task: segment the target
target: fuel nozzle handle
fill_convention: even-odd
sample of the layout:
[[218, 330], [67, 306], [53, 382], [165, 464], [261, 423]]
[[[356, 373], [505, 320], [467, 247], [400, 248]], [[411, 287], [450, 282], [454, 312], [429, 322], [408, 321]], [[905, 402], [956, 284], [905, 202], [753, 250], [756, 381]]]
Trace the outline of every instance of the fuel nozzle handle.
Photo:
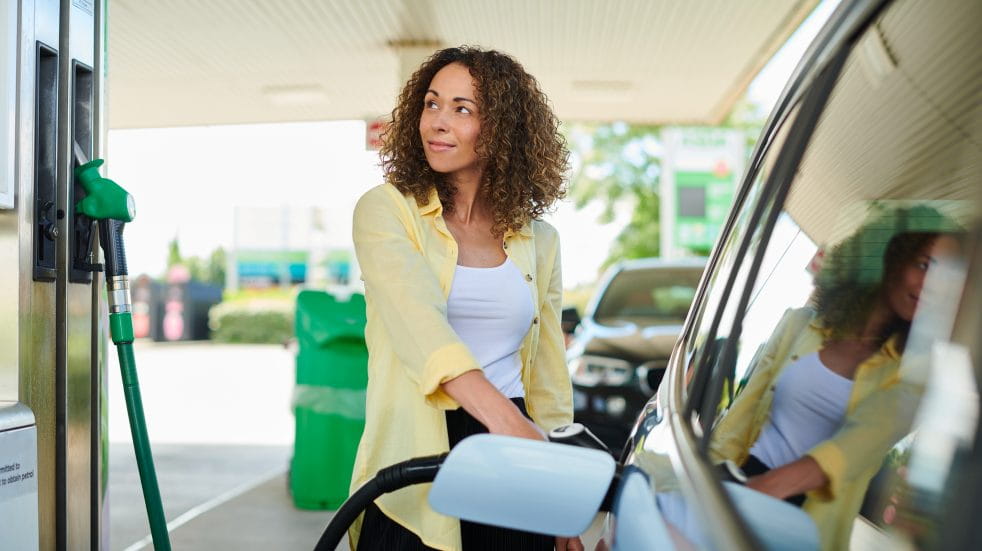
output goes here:
[[100, 244], [104, 254], [105, 271], [107, 279], [122, 276], [127, 276], [128, 272], [125, 251], [122, 234], [125, 224], [115, 219], [105, 219], [99, 221], [99, 234]]
[[574, 422], [569, 424], [558, 427], [549, 432], [548, 437], [549, 441], [559, 443], [574, 445], [580, 447], [595, 449], [611, 453], [608, 447], [583, 424]]
[[75, 171], [76, 179], [87, 195], [76, 204], [76, 211], [98, 221], [100, 242], [104, 255], [106, 279], [109, 289], [110, 312], [130, 312], [130, 306], [127, 263], [122, 235], [125, 223], [133, 220], [135, 216], [135, 202], [129, 193], [113, 181], [100, 175], [99, 168], [105, 163], [101, 158], [89, 161], [79, 144], [74, 143], [74, 151], [76, 164]]
[[100, 241], [105, 257], [107, 279], [117, 276], [128, 275], [122, 236], [124, 224], [133, 220], [135, 216], [135, 202], [129, 193], [113, 181], [100, 175], [99, 168], [105, 163], [101, 158], [89, 161], [79, 144], [75, 143], [74, 150], [76, 163], [75, 174], [77, 180], [85, 190], [86, 196], [76, 204], [76, 211], [81, 213], [99, 222]]

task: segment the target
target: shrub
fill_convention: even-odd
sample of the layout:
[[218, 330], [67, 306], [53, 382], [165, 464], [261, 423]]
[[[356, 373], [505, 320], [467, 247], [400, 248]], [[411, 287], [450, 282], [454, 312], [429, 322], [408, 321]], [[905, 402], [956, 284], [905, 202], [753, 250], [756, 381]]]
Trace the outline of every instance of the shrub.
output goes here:
[[237, 343], [270, 343], [283, 344], [293, 337], [294, 304], [292, 300], [264, 299], [253, 299], [224, 302], [211, 308], [209, 312], [209, 326], [212, 330], [211, 339], [216, 342]]

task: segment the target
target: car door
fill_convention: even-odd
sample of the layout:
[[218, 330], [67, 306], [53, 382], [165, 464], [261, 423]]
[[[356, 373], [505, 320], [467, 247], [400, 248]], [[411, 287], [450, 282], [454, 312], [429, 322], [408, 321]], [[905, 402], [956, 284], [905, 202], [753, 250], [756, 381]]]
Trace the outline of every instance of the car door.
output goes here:
[[[824, 547], [882, 545], [886, 538], [900, 538], [919, 547], [948, 546], [947, 542], [965, 541], [956, 505], [979, 502], [956, 481], [978, 480], [978, 380], [978, 228], [982, 222], [982, 147], [980, 3], [968, 1], [931, 2], [899, 1], [843, 3], [811, 49], [768, 126], [710, 264], [656, 402], [649, 403], [638, 422], [626, 457], [627, 473], [643, 474], [654, 492], [660, 530], [651, 530], [682, 544], [719, 548], [782, 548], [794, 541]], [[896, 377], [909, 392], [904, 400], [887, 400], [891, 392], [865, 392], [882, 401], [876, 409], [874, 430], [838, 431], [850, 484], [864, 489], [844, 502], [810, 497], [803, 510], [720, 482], [711, 452], [727, 437], [724, 420], [740, 411], [740, 402], [761, 401], [767, 389], [754, 396], [752, 382], [773, 359], [775, 334], [809, 332], [814, 315], [790, 329], [788, 313], [816, 308], [816, 276], [830, 255], [847, 266], [881, 267], [890, 237], [917, 232], [953, 236], [956, 251], [933, 261], [903, 346], [898, 347]], [[884, 239], [851, 258], [841, 252], [872, 224]], [[616, 501], [610, 539], [617, 547], [617, 530], [630, 534], [633, 510]], [[857, 376], [853, 383], [893, 389], [892, 383]], [[857, 508], [847, 523], [828, 510]], [[959, 429], [937, 430], [947, 416]]]

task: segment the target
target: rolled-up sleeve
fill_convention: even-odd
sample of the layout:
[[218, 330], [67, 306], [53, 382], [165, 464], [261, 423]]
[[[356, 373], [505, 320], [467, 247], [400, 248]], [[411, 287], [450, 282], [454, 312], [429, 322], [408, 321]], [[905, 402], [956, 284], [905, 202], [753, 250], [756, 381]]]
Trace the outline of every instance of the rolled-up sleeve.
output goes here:
[[468, 371], [481, 368], [476, 360], [448, 323], [446, 300], [438, 279], [411, 236], [411, 219], [404, 205], [400, 205], [392, 190], [380, 185], [366, 193], [357, 203], [353, 217], [353, 240], [366, 291], [366, 296], [383, 327], [396, 356], [429, 404], [440, 409], [455, 409], [459, 405], [442, 390], [442, 384]]
[[558, 231], [543, 222], [542, 229], [546, 234], [546, 245], [536, 247], [546, 255], [539, 267], [548, 267], [551, 263], [551, 269], [540, 273], [540, 278], [548, 273], [549, 279], [547, 291], [540, 299], [539, 314], [540, 331], [535, 357], [535, 365], [530, 374], [530, 389], [529, 412], [536, 424], [547, 431], [572, 422], [572, 388], [565, 360], [565, 341], [561, 326], [562, 298], [563, 294], [561, 260]]
[[835, 499], [845, 487], [872, 468], [880, 465], [888, 452], [910, 429], [912, 417], [921, 393], [918, 387], [905, 382], [900, 382], [898, 377], [888, 377], [883, 385], [856, 406], [854, 411], [847, 416], [843, 426], [829, 439], [820, 443], [806, 453], [818, 463], [828, 480], [828, 484], [809, 493], [809, 497], [825, 500]]

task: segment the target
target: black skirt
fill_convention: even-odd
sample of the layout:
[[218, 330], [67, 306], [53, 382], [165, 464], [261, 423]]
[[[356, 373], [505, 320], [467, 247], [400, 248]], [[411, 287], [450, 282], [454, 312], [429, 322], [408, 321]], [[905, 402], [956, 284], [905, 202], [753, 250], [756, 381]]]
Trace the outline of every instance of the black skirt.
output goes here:
[[[551, 551], [554, 547], [554, 537], [490, 526], [461, 520], [462, 543], [464, 551]], [[416, 534], [389, 518], [374, 504], [374, 503], [365, 510], [357, 551], [429, 551], [433, 549], [426, 546]], [[461, 409], [446, 412], [449, 443], [451, 448], [468, 436], [489, 432], [481, 423]], [[523, 398], [511, 399], [527, 418], [528, 416]]]

